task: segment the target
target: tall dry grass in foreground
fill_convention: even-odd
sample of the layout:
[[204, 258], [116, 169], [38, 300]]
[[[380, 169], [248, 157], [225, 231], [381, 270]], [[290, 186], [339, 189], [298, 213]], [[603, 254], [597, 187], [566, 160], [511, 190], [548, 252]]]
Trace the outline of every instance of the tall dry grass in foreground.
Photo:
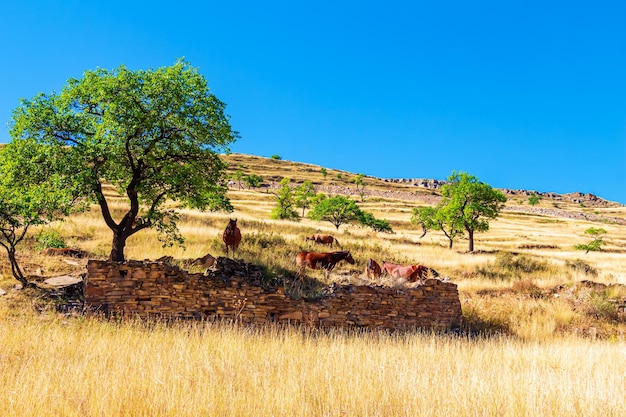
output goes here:
[[574, 338], [554, 339], [546, 343], [525, 342], [510, 338], [482, 338], [473, 340], [461, 337], [424, 334], [329, 333], [317, 334], [300, 329], [252, 329], [203, 323], [165, 325], [135, 322], [120, 323], [92, 318], [69, 319], [51, 313], [39, 314], [2, 308], [0, 312], [0, 415], [7, 416], [254, 416], [606, 416], [626, 416], [626, 404], [623, 399], [626, 378], [625, 343], [616, 341], [609, 343]]

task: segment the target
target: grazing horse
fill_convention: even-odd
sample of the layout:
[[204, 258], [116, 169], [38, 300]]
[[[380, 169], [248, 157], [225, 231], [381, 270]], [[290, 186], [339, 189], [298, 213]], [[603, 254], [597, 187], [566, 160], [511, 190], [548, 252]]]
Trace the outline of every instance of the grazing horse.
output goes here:
[[338, 241], [334, 236], [330, 235], [329, 235], [313, 234], [315, 235], [308, 236], [304, 239], [309, 240], [315, 242], [315, 243], [326, 244], [331, 248], [332, 248], [334, 242], [335, 243], [341, 247], [341, 246]]
[[299, 275], [302, 275], [307, 266], [312, 269], [320, 269], [325, 270], [326, 276], [334, 268], [337, 263], [343, 260], [353, 265], [355, 262], [349, 250], [323, 253], [302, 251], [296, 255], [296, 264], [299, 269]]
[[235, 253], [241, 241], [241, 233], [237, 225], [237, 219], [230, 219], [228, 224], [224, 232], [222, 237], [226, 247], [226, 255], [228, 258], [229, 247], [231, 248], [233, 253], [233, 258], [235, 255]]
[[394, 278], [403, 278], [412, 281], [415, 277], [417, 269], [417, 265], [406, 265], [394, 264], [383, 260], [383, 265], [382, 267], [383, 271], [389, 275]]
[[378, 278], [382, 275], [382, 271], [380, 266], [375, 260], [370, 258], [367, 262], [366, 267], [366, 276], [369, 278]]
[[383, 270], [391, 276], [395, 278], [402, 278], [406, 279], [410, 282], [420, 281], [430, 276], [440, 276], [434, 269], [421, 265], [413, 264], [415, 265], [401, 265], [383, 261]]

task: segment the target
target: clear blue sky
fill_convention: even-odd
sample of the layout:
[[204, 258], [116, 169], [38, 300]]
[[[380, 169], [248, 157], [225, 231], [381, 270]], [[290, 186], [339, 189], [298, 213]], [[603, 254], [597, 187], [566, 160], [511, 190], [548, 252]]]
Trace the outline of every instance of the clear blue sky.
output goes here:
[[5, 1], [0, 4], [0, 142], [10, 141], [7, 124], [21, 97], [29, 98], [40, 92], [60, 91], [69, 77], [80, 77], [85, 69], [114, 68], [122, 64], [132, 69], [147, 69], [170, 65], [183, 56], [206, 77], [213, 92], [226, 104], [233, 128], [242, 135], [230, 150], [261, 156], [279, 155], [284, 159], [381, 177], [428, 178], [445, 179], [454, 170], [467, 172], [496, 187], [565, 193], [579, 191], [626, 204], [626, 1], [344, 1], [143, 1]]

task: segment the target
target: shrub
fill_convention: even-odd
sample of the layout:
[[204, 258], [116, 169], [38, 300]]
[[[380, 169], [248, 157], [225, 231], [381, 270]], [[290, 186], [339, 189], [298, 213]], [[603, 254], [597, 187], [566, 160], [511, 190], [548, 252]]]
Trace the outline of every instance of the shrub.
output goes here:
[[281, 236], [276, 234], [270, 233], [254, 233], [252, 234], [247, 234], [245, 243], [253, 248], [257, 248], [266, 249], [271, 247], [282, 246], [286, 245], [285, 239]]
[[496, 256], [495, 265], [507, 271], [518, 274], [521, 273], [531, 273], [545, 270], [547, 266], [545, 262], [536, 261], [529, 257], [524, 255], [515, 255], [509, 252], [499, 252]]
[[598, 318], [605, 319], [614, 320], [618, 318], [618, 307], [615, 301], [610, 299], [605, 292], [600, 292], [591, 294], [589, 300], [589, 308], [590, 306], [589, 314], [593, 315]]
[[51, 228], [43, 229], [37, 234], [35, 248], [38, 250], [43, 250], [49, 248], [66, 248], [66, 243], [62, 237], [61, 238], [60, 230]]
[[598, 271], [587, 263], [579, 259], [572, 261], [566, 260], [565, 265], [576, 272], [581, 272], [587, 275], [598, 276]]

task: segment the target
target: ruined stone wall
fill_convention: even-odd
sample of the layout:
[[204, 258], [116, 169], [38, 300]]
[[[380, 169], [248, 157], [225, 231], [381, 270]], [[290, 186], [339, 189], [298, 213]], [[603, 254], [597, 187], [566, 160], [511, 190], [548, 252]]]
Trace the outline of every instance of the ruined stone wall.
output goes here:
[[129, 261], [124, 263], [90, 260], [88, 263], [84, 291], [87, 308], [106, 313], [132, 315], [143, 317], [153, 316], [237, 321], [244, 324], [262, 324], [288, 322], [305, 324], [323, 328], [333, 328], [360, 327], [374, 329], [402, 329], [421, 328], [448, 329], [460, 326], [462, 317], [457, 285], [431, 278], [418, 287], [397, 289], [388, 287], [347, 285], [331, 287], [328, 295], [316, 301], [295, 300], [285, 295], [284, 289], [266, 288], [258, 283], [262, 273], [259, 267], [242, 263], [235, 267], [220, 268], [220, 257], [217, 269], [206, 274], [192, 274], [165, 263]]

